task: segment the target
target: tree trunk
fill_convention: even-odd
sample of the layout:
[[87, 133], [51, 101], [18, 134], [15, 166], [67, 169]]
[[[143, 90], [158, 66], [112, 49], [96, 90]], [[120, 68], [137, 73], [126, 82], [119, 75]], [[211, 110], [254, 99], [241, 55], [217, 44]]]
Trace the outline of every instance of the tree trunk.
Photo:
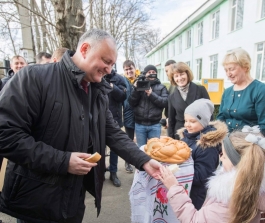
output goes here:
[[63, 47], [70, 48], [68, 49], [75, 50], [76, 48], [80, 37], [85, 31], [85, 17], [83, 12], [82, 1], [83, 0], [52, 0], [52, 5], [53, 3], [55, 11], [56, 27], [56, 31], [59, 38], [60, 44]]

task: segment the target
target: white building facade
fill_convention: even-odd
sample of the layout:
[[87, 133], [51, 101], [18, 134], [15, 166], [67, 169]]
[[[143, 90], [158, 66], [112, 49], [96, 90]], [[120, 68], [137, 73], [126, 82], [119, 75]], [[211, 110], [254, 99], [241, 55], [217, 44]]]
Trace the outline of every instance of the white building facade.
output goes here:
[[166, 61], [172, 59], [178, 62], [181, 61], [189, 64], [194, 74], [194, 80], [200, 82], [201, 78], [225, 78], [225, 88], [231, 85], [227, 79], [222, 65], [222, 61], [226, 53], [231, 50], [237, 48], [243, 48], [250, 54], [252, 61], [251, 73], [252, 77], [265, 82], [265, 0], [208, 0], [164, 38], [156, 47], [146, 54], [148, 60], [148, 64], [153, 64], [157, 66], [159, 79], [163, 82], [168, 82], [167, 78], [165, 74], [164, 67]]

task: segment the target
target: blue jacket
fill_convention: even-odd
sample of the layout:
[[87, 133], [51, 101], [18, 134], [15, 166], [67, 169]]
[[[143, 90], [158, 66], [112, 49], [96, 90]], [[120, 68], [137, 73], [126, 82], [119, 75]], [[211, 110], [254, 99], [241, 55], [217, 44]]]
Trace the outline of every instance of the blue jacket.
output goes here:
[[126, 77], [124, 77], [126, 85], [126, 90], [127, 88], [126, 95], [126, 99], [123, 103], [123, 112], [124, 126], [128, 128], [134, 129], [135, 127], [135, 122], [134, 113], [132, 107], [130, 105], [128, 100], [133, 90], [133, 86], [130, 82]]
[[227, 132], [227, 128], [224, 122], [217, 121], [211, 123], [201, 131], [194, 133], [188, 133], [185, 128], [180, 129], [178, 132], [182, 141], [186, 142], [192, 150], [192, 157], [194, 161], [194, 177], [191, 190], [190, 195], [192, 202], [197, 210], [201, 208], [205, 200], [207, 191], [206, 184], [209, 178], [217, 168], [219, 164], [219, 154], [221, 151], [221, 143]]
[[120, 127], [123, 127], [122, 118], [122, 105], [124, 101], [126, 98], [126, 86], [124, 78], [120, 75], [115, 72], [110, 73], [112, 74], [107, 74], [105, 77], [105, 79], [107, 79], [113, 84], [113, 88], [111, 92], [108, 94], [109, 100], [109, 108], [112, 114], [115, 121], [117, 121]]

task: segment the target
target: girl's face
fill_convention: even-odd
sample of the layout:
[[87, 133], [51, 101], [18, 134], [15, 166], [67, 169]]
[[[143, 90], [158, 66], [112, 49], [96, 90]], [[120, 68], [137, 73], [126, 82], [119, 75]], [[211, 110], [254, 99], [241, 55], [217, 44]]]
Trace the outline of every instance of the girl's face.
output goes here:
[[222, 154], [220, 156], [220, 160], [222, 161], [222, 165], [224, 169], [224, 170], [228, 172], [232, 170], [234, 166], [233, 165], [229, 158], [228, 158], [224, 148], [224, 146], [222, 143]]
[[185, 123], [184, 125], [188, 132], [189, 133], [193, 133], [198, 132], [204, 129], [200, 122], [196, 121], [198, 120], [196, 119], [192, 116], [188, 114], [183, 115], [185, 116]]
[[177, 86], [182, 87], [186, 86], [188, 83], [188, 76], [186, 72], [181, 72], [183, 73], [175, 73], [173, 77], [174, 80], [177, 85]]

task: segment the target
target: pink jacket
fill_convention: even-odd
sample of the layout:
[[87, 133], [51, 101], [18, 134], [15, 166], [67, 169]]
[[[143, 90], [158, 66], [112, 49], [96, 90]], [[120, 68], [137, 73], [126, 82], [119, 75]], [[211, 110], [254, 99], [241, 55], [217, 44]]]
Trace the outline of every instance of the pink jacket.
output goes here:
[[[178, 219], [183, 223], [227, 223], [229, 219], [228, 212], [228, 203], [231, 196], [232, 189], [231, 185], [234, 181], [234, 174], [230, 174], [229, 179], [225, 179], [227, 174], [222, 174], [221, 179], [218, 175], [211, 178], [208, 186], [209, 187], [207, 197], [202, 207], [199, 211], [195, 209], [190, 199], [181, 185], [175, 185], [170, 188], [167, 194], [167, 197], [172, 208]], [[265, 211], [265, 181], [264, 179], [261, 188], [260, 193], [260, 199], [258, 205], [258, 209], [261, 211]], [[251, 222], [252, 223], [260, 223], [260, 211]]]

